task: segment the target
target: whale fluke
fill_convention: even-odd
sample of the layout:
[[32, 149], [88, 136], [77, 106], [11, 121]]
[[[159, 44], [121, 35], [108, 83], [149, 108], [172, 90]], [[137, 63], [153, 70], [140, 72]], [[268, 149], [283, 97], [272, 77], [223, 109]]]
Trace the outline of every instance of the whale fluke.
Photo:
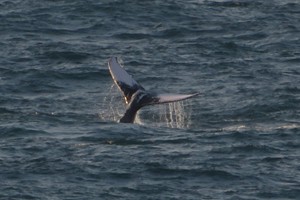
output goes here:
[[179, 101], [193, 97], [199, 94], [198, 93], [190, 94], [155, 94], [157, 93], [147, 91], [124, 70], [119, 63], [116, 57], [111, 57], [108, 62], [109, 71], [115, 83], [123, 94], [127, 107], [126, 111], [124, 115], [120, 120], [120, 122], [125, 123], [133, 123], [136, 115], [137, 111], [144, 106], [156, 104], [168, 103], [172, 102]]
[[116, 57], [112, 57], [109, 61], [108, 64], [110, 73], [115, 83], [123, 94], [125, 99], [126, 104], [128, 104], [130, 101], [133, 94], [138, 90], [144, 90], [144, 88], [133, 79], [120, 65]]

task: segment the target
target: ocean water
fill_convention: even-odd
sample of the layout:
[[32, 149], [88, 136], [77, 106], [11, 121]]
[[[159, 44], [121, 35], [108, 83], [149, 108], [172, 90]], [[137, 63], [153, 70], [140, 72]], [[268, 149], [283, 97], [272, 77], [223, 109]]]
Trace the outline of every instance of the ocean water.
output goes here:
[[[158, 0], [154, 1], [116, 0], [57, 1], [49, 0], [0, 0], [0, 199], [173, 199], [300, 199], [300, 0]], [[117, 122], [125, 111], [123, 98], [110, 77], [106, 61], [112, 56], [118, 56], [127, 71], [147, 89], [173, 93], [188, 93], [199, 92], [200, 96], [183, 102], [146, 107], [140, 111], [134, 124], [121, 124]]]

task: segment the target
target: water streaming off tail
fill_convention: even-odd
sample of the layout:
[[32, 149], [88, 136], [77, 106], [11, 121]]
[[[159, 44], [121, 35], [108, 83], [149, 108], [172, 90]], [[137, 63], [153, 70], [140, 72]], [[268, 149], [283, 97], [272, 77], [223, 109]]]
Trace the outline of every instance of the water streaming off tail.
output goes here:
[[140, 110], [136, 118], [136, 123], [143, 124], [143, 123], [148, 124], [150, 124], [156, 126], [164, 126], [172, 128], [188, 128], [190, 125], [190, 114], [188, 108], [185, 101], [178, 101], [180, 102], [176, 102], [164, 104], [160, 104], [152, 106], [146, 107]]
[[123, 97], [115, 85], [116, 84], [112, 84], [108, 92], [107, 91], [107, 96], [104, 97], [101, 110], [100, 111], [99, 115], [102, 120], [109, 121], [117, 121], [122, 117], [124, 113], [126, 108], [125, 103]]
[[[188, 101], [180, 101], [176, 102], [164, 104], [160, 104], [143, 107], [142, 109], [138, 111], [135, 121], [135, 123], [140, 124], [144, 124], [156, 126], [164, 126], [172, 128], [188, 128], [190, 125], [190, 113], [187, 104]], [[125, 105], [123, 97], [114, 83], [110, 88], [103, 100], [102, 108], [99, 115], [102, 120], [114, 121], [118, 121], [123, 115], [126, 109], [126, 105]]]

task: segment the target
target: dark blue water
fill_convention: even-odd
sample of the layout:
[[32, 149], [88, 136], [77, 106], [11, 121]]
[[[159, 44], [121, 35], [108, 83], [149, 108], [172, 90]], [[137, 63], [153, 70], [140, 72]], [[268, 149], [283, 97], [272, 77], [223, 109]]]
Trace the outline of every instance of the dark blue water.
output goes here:
[[[296, 0], [243, 0], [233, 0], [142, 1], [102, 0], [70, 1], [0, 0], [0, 7], [0, 199], [299, 199], [300, 193], [300, 2]], [[201, 92], [200, 96], [182, 103], [170, 104], [142, 109], [135, 124], [122, 124], [116, 123], [124, 111], [123, 100], [113, 83], [106, 64], [110, 56], [118, 56], [130, 74], [146, 88], [163, 92], [180, 93]]]

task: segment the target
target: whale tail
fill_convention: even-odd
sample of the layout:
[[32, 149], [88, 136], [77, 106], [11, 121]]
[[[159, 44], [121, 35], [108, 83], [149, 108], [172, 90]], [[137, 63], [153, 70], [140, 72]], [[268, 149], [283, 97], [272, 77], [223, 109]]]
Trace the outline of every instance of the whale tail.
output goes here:
[[127, 73], [119, 63], [116, 57], [111, 57], [108, 63], [109, 70], [114, 82], [118, 87], [123, 94], [127, 107], [126, 111], [124, 115], [120, 120], [120, 122], [127, 123], [133, 123], [135, 118], [136, 113], [141, 107], [149, 105], [167, 103], [179, 101], [187, 99], [198, 95], [198, 93], [190, 94], [158, 94], [146, 91], [139, 83], [132, 78], [132, 76]]

